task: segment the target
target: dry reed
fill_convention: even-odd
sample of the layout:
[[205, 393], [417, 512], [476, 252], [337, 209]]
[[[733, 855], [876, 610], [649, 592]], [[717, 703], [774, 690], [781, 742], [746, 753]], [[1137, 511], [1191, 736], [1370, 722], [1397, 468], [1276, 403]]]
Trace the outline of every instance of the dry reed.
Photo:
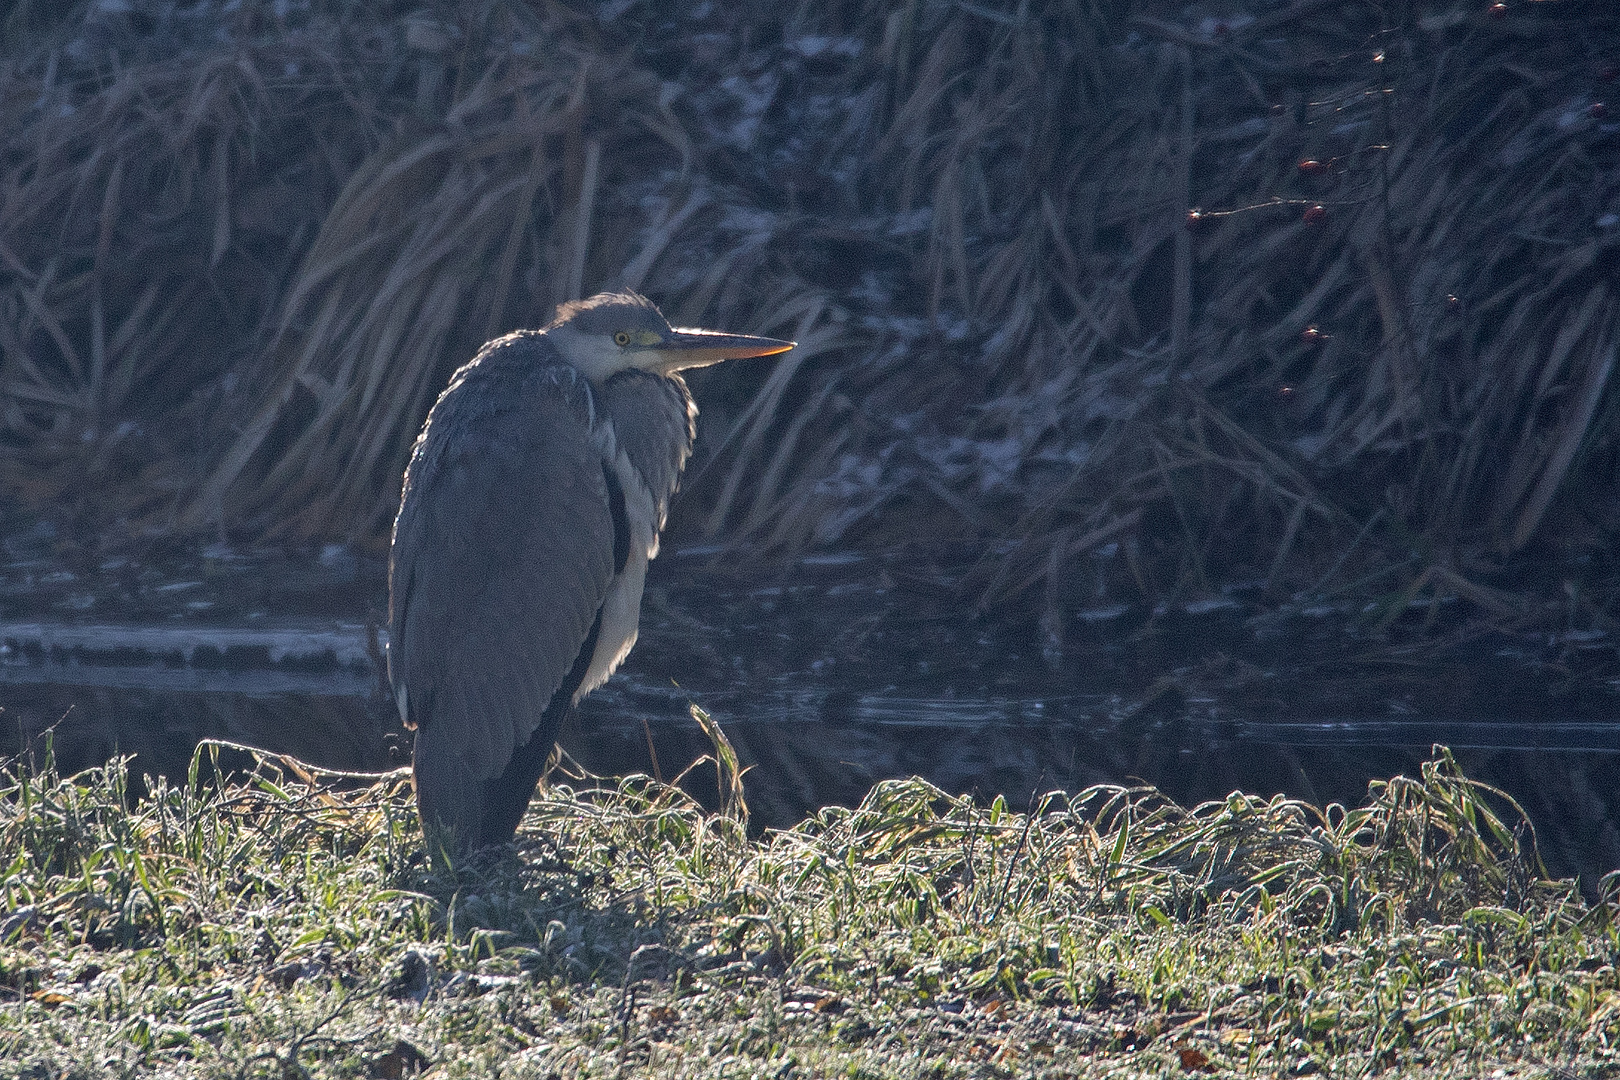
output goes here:
[[0, 78], [0, 455], [7, 487], [37, 501], [76, 498], [138, 527], [378, 540], [386, 532], [409, 439], [450, 369], [492, 333], [545, 320], [556, 300], [618, 283], [647, 290], [678, 320], [792, 335], [803, 343], [786, 361], [706, 376], [707, 449], [674, 525], [689, 535], [747, 537], [776, 551], [947, 538], [997, 546], [968, 582], [985, 607], [1041, 594], [1059, 608], [1103, 582], [1173, 600], [1247, 580], [1274, 597], [1328, 594], [1392, 567], [1395, 595], [1495, 596], [1482, 579], [1524, 552], [1603, 546], [1620, 522], [1607, 480], [1616, 461], [1614, 248], [1620, 243], [1616, 124], [1602, 99], [1620, 46], [1620, 18], [1601, 3], [1516, 6], [1499, 19], [1473, 4], [1250, 3], [1218, 20], [1154, 3], [743, 5], [684, 19], [634, 5], [609, 18], [482, 0], [399, 13], [381, 4], [310, 4], [306, 10], [81, 6], [62, 18], [16, 14]]

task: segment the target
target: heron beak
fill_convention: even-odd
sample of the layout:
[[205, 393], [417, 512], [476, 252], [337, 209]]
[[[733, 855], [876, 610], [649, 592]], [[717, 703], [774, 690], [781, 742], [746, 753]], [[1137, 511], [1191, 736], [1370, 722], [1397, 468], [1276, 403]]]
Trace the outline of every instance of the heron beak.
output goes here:
[[725, 360], [765, 356], [783, 353], [795, 347], [795, 342], [758, 336], [731, 334], [700, 329], [677, 328], [654, 348], [662, 371], [669, 372], [712, 365]]

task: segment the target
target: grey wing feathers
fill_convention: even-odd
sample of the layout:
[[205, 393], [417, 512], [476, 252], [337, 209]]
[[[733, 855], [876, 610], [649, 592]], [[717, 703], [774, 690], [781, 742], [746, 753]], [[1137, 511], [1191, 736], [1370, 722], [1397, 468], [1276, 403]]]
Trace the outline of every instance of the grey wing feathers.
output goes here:
[[451, 393], [440, 400], [413, 457], [396, 526], [391, 577], [389, 674], [397, 696], [403, 688], [411, 721], [418, 725], [416, 772], [423, 815], [472, 836], [478, 827], [482, 783], [500, 775], [516, 748], [527, 743], [549, 701], [572, 667], [590, 631], [612, 575], [614, 529], [599, 450], [590, 437], [588, 388], [530, 372], [491, 372], [478, 388], [479, 414], [461, 415]]

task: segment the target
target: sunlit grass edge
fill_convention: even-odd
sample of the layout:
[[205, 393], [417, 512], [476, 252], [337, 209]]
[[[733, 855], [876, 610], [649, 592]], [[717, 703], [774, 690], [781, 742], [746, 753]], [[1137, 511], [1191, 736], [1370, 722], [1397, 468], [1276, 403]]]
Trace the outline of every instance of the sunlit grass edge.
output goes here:
[[951, 796], [919, 779], [880, 782], [857, 809], [829, 807], [792, 829], [752, 834], [723, 736], [717, 746], [728, 809], [710, 813], [680, 789], [645, 778], [572, 778], [536, 796], [516, 852], [447, 871], [425, 859], [405, 772], [346, 778], [266, 754], [248, 771], [223, 772], [218, 744], [202, 746], [184, 783], [152, 779], [134, 792], [125, 760], [69, 778], [57, 775], [47, 753], [0, 763], [0, 1075], [392, 1076], [427, 1067], [436, 1075], [892, 1076], [1425, 1073], [1620, 1074], [1610, 1048], [1620, 1029], [1613, 903], [1585, 901], [1572, 883], [1545, 880], [1528, 822], [1505, 795], [1465, 778], [1442, 748], [1416, 777], [1377, 782], [1355, 809], [1240, 794], [1187, 810], [1149, 788], [1100, 787], [1039, 798], [1023, 809]]

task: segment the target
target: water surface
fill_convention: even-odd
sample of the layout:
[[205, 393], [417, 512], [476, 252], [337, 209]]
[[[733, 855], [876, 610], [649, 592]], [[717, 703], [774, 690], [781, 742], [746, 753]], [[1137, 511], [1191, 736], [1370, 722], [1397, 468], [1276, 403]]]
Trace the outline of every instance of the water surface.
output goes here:
[[[1351, 614], [1326, 607], [1260, 614], [1239, 595], [1157, 611], [1101, 601], [1067, 621], [1057, 645], [1032, 612], [976, 614], [952, 582], [961, 569], [896, 558], [837, 556], [744, 573], [702, 551], [665, 554], [649, 578], [640, 643], [621, 672], [586, 701], [562, 742], [579, 763], [597, 772], [674, 775], [709, 747], [687, 711], [695, 701], [718, 719], [752, 768], [746, 783], [756, 822], [785, 826], [826, 802], [856, 802], [876, 779], [921, 774], [946, 789], [1026, 805], [1041, 792], [1105, 782], [1148, 782], [1189, 803], [1239, 790], [1356, 803], [1370, 780], [1416, 770], [1435, 742], [1452, 746], [1470, 774], [1505, 788], [1531, 812], [1552, 867], [1591, 879], [1620, 865], [1620, 666], [1608, 635], [1584, 627], [1549, 636], [1470, 628], [1462, 611], [1421, 632], [1398, 625], [1380, 639], [1367, 637]], [[48, 729], [63, 767], [76, 770], [121, 752], [137, 755], [137, 770], [182, 772], [198, 739], [214, 736], [295, 755], [335, 769], [375, 771], [408, 763], [408, 742], [378, 681], [384, 602], [381, 563], [329, 548], [304, 559], [215, 548], [200, 561], [159, 568], [126, 566], [47, 581], [42, 559], [0, 575], [0, 747], [37, 746]]]

